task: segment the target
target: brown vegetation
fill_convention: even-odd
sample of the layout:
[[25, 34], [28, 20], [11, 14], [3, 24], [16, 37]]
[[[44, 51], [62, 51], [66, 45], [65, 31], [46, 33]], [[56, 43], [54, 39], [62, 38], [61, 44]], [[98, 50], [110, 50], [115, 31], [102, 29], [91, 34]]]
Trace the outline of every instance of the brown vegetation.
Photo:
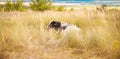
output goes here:
[[[15, 12], [17, 11], [9, 12], [0, 12], [0, 59], [120, 59], [120, 25], [120, 12], [119, 10], [115, 11], [111, 10], [112, 11], [108, 10], [104, 13], [97, 13], [96, 10], [88, 10], [89, 8], [85, 10], [75, 11], [54, 11], [34, 12]], [[62, 21], [67, 22], [71, 24], [76, 24], [81, 30], [82, 31], [78, 33], [80, 34], [76, 34], [76, 32], [71, 33], [66, 36], [67, 37], [62, 37], [62, 35], [53, 30], [48, 31], [46, 28], [48, 24], [52, 19], [54, 19], [58, 21]]]

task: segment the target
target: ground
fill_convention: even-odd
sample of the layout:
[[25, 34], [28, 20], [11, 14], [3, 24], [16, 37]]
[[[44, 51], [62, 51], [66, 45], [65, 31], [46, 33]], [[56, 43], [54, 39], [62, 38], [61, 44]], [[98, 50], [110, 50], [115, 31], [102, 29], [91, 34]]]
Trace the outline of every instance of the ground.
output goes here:
[[[96, 8], [90, 9], [85, 7], [85, 9], [83, 6], [83, 9], [74, 11], [50, 11], [38, 12], [30, 11], [20, 12], [16, 11], [8, 12], [0, 12], [0, 59], [119, 59], [120, 57], [120, 50], [119, 52], [120, 46], [119, 48], [120, 44], [120, 12], [119, 8], [113, 8], [115, 9], [109, 8], [107, 9], [103, 12], [100, 11], [95, 9]], [[74, 24], [80, 28], [81, 30], [82, 31], [78, 34], [72, 33], [64, 38], [61, 34], [53, 30], [49, 30], [48, 32], [47, 28], [46, 28], [50, 20], [55, 20], [63, 22], [66, 22], [70, 24]]]

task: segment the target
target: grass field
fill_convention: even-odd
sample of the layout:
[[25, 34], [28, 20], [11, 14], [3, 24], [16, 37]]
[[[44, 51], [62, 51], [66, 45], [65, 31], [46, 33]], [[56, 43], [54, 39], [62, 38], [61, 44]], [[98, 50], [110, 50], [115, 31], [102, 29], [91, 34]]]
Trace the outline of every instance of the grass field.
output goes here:
[[[105, 12], [94, 10], [87, 8], [83, 8], [83, 9], [75, 11], [55, 11], [35, 12], [31, 11], [21, 12], [14, 11], [10, 12], [0, 12], [0, 59], [120, 59], [120, 10], [114, 9], [105, 10]], [[77, 25], [81, 30], [82, 31], [78, 34], [72, 33], [69, 35], [65, 37], [53, 30], [48, 31], [46, 28], [50, 20], [55, 20], [64, 22], [68, 22], [68, 23]]]

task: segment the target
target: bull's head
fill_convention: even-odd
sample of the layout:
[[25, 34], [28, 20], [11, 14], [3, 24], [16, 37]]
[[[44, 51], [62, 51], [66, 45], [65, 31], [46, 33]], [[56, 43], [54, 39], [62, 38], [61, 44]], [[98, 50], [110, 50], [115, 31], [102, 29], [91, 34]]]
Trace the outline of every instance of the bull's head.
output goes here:
[[61, 22], [52, 20], [49, 24], [48, 26], [48, 30], [50, 28], [56, 29], [54, 30], [59, 30], [61, 27]]

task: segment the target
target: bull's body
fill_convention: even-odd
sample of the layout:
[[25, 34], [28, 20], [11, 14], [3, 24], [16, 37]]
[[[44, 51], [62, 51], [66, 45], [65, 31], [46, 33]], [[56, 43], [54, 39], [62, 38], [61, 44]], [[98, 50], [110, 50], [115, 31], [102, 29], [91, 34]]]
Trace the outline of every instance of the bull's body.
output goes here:
[[48, 26], [48, 29], [54, 29], [58, 31], [61, 30], [59, 31], [63, 30], [62, 31], [75, 30], [80, 31], [80, 28], [79, 28], [75, 25], [70, 24], [66, 23], [62, 23], [58, 21], [51, 21]]

